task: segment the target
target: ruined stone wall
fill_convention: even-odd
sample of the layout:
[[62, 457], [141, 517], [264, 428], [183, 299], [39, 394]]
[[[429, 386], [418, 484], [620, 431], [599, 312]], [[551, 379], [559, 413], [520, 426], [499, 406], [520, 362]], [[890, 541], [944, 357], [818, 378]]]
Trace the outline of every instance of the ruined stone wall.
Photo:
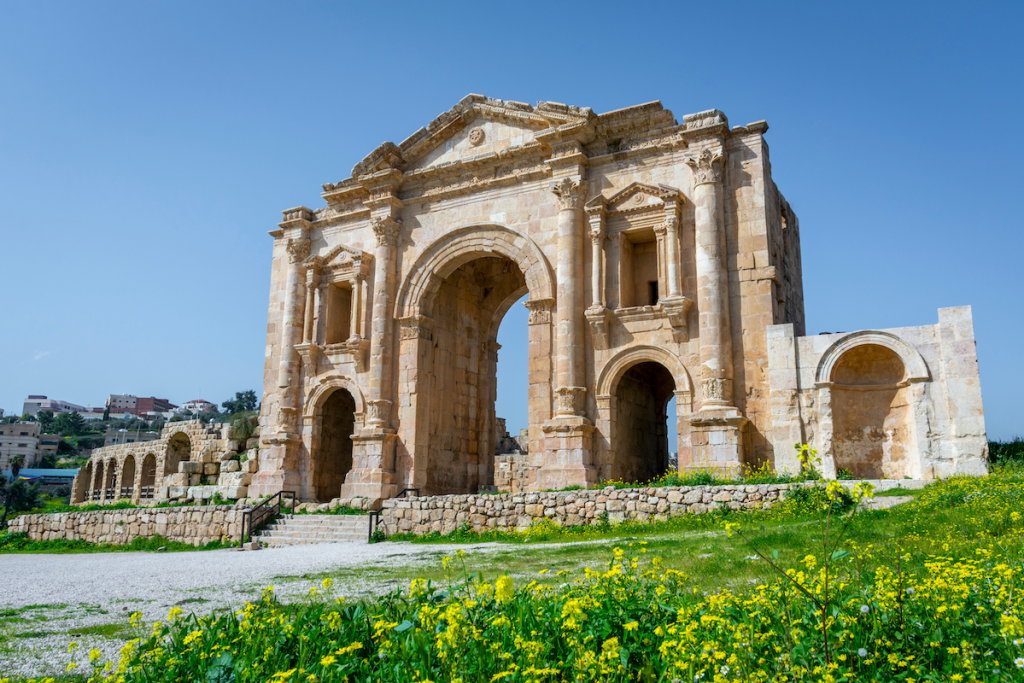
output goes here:
[[732, 509], [764, 509], [781, 498], [790, 485], [773, 485], [747, 486], [742, 485], [650, 488], [617, 490], [610, 487], [604, 489], [553, 493], [532, 493], [485, 495], [458, 495], [385, 500], [382, 520], [388, 533], [407, 532], [421, 535], [432, 532], [448, 533], [467, 523], [476, 531], [495, 529], [524, 529], [540, 519], [550, 519], [566, 527], [598, 523], [605, 513], [611, 523], [627, 520], [662, 520], [675, 515], [707, 512], [724, 505]]
[[195, 507], [138, 509], [23, 515], [9, 521], [10, 532], [25, 532], [31, 540], [81, 540], [94, 543], [125, 544], [139, 537], [147, 538], [159, 535], [171, 540], [200, 545], [215, 541], [236, 541], [240, 539], [242, 517], [244, 508], [235, 506], [199, 506]]
[[528, 490], [530, 480], [528, 454], [502, 454], [494, 457], [494, 485], [498, 491], [516, 493]]
[[[868, 476], [936, 478], [958, 474], [986, 474], [988, 451], [971, 309], [967, 307], [939, 309], [937, 325], [796, 337], [792, 324], [769, 327], [769, 372], [773, 418], [774, 463], [776, 471], [799, 471], [793, 443], [810, 443], [819, 451], [825, 476], [834, 476], [839, 469], [851, 469]], [[868, 360], [878, 359], [881, 346], [891, 367], [882, 373]]]

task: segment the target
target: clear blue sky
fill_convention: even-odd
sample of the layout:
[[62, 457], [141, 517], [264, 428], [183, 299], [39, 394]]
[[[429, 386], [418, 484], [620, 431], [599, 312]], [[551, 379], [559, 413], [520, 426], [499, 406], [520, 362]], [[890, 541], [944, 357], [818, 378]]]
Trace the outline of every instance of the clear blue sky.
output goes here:
[[[353, 165], [383, 140], [399, 141], [471, 92], [520, 101], [554, 100], [604, 111], [657, 99], [677, 115], [718, 107], [737, 125], [766, 118], [774, 178], [800, 217], [808, 333], [935, 323], [938, 307], [971, 304], [974, 314], [989, 435], [999, 439], [1022, 433], [1024, 366], [1018, 354], [1024, 334], [1020, 261], [1024, 246], [1022, 216], [1022, 3], [531, 3], [6, 2], [0, 5], [0, 286], [0, 406], [14, 412], [30, 392], [96, 406], [111, 392], [221, 401], [240, 389], [261, 388], [272, 230], [285, 207], [322, 205], [319, 185], [347, 178]], [[520, 313], [503, 324], [499, 408], [513, 432], [525, 424], [524, 316]]]

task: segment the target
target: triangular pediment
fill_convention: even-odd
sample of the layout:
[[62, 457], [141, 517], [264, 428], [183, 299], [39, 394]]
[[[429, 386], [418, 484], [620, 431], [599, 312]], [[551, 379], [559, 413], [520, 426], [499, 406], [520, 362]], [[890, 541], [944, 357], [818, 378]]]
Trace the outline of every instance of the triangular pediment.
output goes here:
[[352, 177], [357, 177], [391, 168], [398, 169], [405, 173], [441, 166], [475, 157], [500, 156], [510, 150], [535, 144], [535, 133], [593, 120], [597, 118], [590, 109], [550, 102], [541, 102], [534, 106], [524, 103], [487, 98], [481, 95], [469, 95], [452, 108], [399, 144], [387, 142], [378, 147], [353, 168]]
[[305, 261], [307, 266], [317, 266], [321, 268], [332, 268], [352, 266], [357, 267], [364, 263], [372, 260], [372, 256], [362, 251], [343, 244], [339, 244], [323, 254], [309, 256]]
[[586, 205], [588, 209], [604, 208], [607, 212], [626, 212], [663, 209], [666, 203], [675, 203], [679, 201], [680, 193], [676, 189], [663, 185], [651, 185], [639, 182], [635, 182], [609, 196], [600, 195], [589, 201]]

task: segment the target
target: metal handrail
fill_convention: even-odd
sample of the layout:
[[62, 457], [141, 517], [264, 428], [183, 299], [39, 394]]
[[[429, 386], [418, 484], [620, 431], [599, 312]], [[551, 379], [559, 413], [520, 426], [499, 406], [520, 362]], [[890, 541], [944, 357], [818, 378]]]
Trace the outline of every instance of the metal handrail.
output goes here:
[[266, 500], [243, 512], [240, 537], [240, 547], [244, 544], [247, 536], [251, 536], [254, 531], [259, 528], [269, 519], [281, 513], [282, 506], [284, 497], [289, 497], [292, 503], [290, 508], [292, 517], [294, 515], [295, 499], [295, 491], [279, 491], [271, 496]]
[[[376, 510], [371, 510], [369, 514], [369, 518], [368, 543], [372, 542], [372, 538], [377, 528], [380, 524], [380, 518], [384, 508], [382, 507]], [[403, 498], [407, 492], [414, 492], [415, 496], [419, 496], [419, 488], [405, 488], [397, 494], [394, 498]]]

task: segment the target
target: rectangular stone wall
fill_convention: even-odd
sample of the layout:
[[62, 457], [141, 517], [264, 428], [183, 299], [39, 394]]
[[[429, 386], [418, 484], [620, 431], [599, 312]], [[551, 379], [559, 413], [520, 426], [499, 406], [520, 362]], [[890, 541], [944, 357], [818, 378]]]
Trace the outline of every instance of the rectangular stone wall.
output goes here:
[[198, 506], [177, 508], [149, 508], [28, 515], [19, 516], [9, 521], [9, 532], [26, 532], [31, 540], [82, 540], [90, 542], [122, 545], [140, 537], [147, 538], [159, 535], [171, 540], [199, 545], [218, 540], [236, 541], [240, 539], [242, 516], [245, 508], [232, 506]]
[[790, 484], [772, 485], [739, 485], [618, 489], [610, 488], [552, 493], [515, 493], [492, 495], [452, 495], [385, 500], [382, 521], [387, 533], [406, 532], [420, 535], [432, 532], [448, 533], [467, 523], [476, 531], [525, 529], [539, 519], [548, 518], [563, 526], [598, 524], [605, 512], [609, 522], [663, 520], [676, 515], [709, 512], [723, 505], [733, 509], [764, 509], [781, 499]]

